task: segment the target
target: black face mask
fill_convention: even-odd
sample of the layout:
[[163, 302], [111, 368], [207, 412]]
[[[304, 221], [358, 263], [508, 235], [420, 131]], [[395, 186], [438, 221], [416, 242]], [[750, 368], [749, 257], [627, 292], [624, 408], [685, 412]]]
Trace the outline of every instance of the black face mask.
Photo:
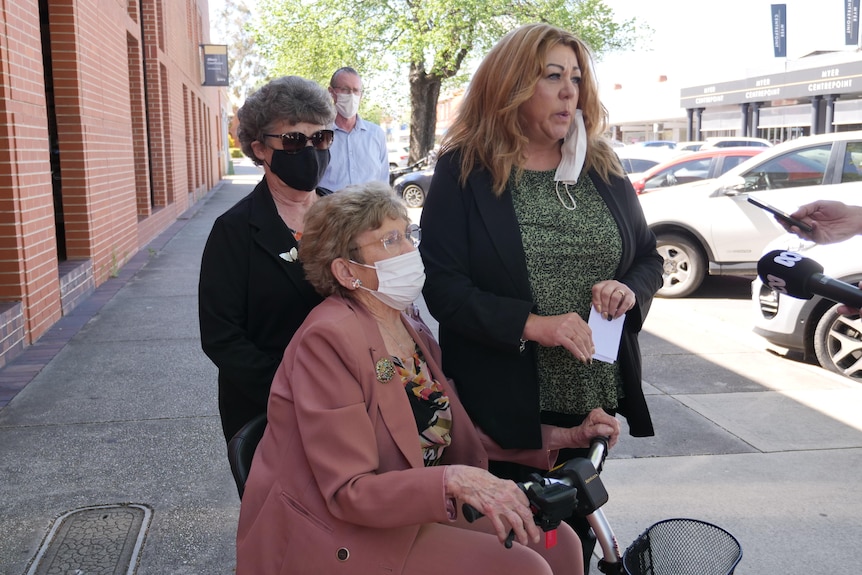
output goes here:
[[330, 150], [319, 151], [310, 146], [307, 146], [297, 153], [289, 154], [281, 150], [273, 150], [272, 158], [269, 166], [271, 171], [287, 185], [297, 190], [304, 191], [313, 191], [321, 180], [328, 166], [330, 159]]

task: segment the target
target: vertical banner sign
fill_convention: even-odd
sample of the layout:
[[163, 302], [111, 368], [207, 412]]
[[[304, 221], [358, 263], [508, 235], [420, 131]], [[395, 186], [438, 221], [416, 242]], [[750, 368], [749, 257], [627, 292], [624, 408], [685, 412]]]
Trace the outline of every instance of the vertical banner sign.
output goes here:
[[859, 18], [860, 0], [844, 0], [845, 18], [845, 45], [858, 45], [859, 35]]
[[229, 86], [229, 82], [227, 45], [223, 45], [201, 44], [203, 68], [203, 86]]
[[772, 26], [772, 34], [773, 38], [774, 58], [785, 57], [787, 53], [786, 28], [786, 4], [771, 4]]

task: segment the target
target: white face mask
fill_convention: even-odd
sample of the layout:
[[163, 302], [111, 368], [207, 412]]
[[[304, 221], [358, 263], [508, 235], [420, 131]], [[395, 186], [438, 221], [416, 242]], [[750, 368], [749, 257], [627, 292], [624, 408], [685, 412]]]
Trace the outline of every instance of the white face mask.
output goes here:
[[360, 286], [360, 288], [368, 291], [386, 305], [398, 310], [403, 311], [418, 298], [424, 286], [425, 278], [424, 266], [419, 251], [414, 249], [406, 253], [376, 262], [373, 266], [356, 262], [352, 262], [358, 265], [376, 270], [378, 279], [378, 287], [376, 291]]
[[340, 115], [346, 118], [353, 118], [358, 112], [361, 95], [356, 94], [344, 94], [338, 93], [336, 96], [336, 109]]

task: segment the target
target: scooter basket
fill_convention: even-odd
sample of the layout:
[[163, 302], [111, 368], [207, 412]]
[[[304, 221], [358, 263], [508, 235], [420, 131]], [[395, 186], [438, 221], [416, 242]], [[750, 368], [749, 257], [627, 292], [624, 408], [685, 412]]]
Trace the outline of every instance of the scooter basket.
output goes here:
[[735, 537], [726, 531], [712, 524], [693, 519], [677, 518], [657, 522], [641, 534], [625, 551], [623, 559], [623, 567], [627, 575], [731, 575], [742, 556], [741, 546]]

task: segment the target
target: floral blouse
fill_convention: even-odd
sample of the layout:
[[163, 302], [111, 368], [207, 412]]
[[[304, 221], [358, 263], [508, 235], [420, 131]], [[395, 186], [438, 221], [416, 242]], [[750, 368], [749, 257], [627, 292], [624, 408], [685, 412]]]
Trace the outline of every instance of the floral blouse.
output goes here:
[[419, 434], [425, 467], [439, 464], [444, 448], [451, 443], [450, 433], [452, 420], [449, 400], [443, 387], [436, 381], [430, 378], [430, 373], [421, 350], [416, 345], [412, 359], [413, 367], [406, 367], [404, 359], [397, 357], [393, 357], [397, 375], [401, 377], [413, 412]]

